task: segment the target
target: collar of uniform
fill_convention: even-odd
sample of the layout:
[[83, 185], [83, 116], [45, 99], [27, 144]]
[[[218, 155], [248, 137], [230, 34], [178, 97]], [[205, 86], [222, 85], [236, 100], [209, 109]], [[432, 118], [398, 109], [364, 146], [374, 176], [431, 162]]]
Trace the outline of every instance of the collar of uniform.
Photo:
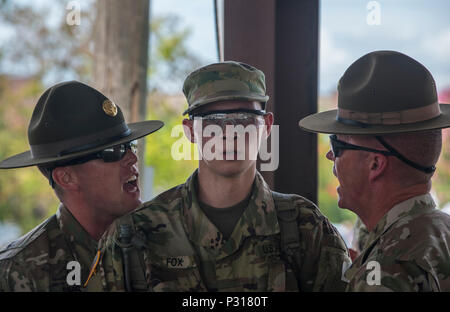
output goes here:
[[71, 244], [75, 244], [80, 245], [91, 251], [95, 253], [97, 249], [97, 242], [93, 239], [90, 236], [66, 207], [61, 203], [56, 213], [58, 224], [61, 230], [67, 237]]
[[366, 251], [368, 246], [372, 244], [395, 223], [401, 219], [407, 216], [412, 216], [424, 213], [429, 210], [435, 208], [435, 204], [430, 193], [417, 196], [408, 199], [392, 207], [380, 220], [377, 224], [373, 231], [370, 232], [368, 238], [368, 244], [366, 244]]
[[270, 189], [261, 175], [257, 172], [248, 205], [240, 219], [238, 221], [229, 240], [225, 241], [222, 234], [219, 231], [209, 220], [201, 209], [198, 203], [196, 182], [198, 178], [197, 169], [187, 181], [183, 190], [184, 205], [183, 212], [189, 237], [191, 241], [219, 255], [220, 251], [225, 256], [234, 252], [241, 244], [246, 237], [253, 236], [260, 236], [276, 234], [280, 232], [274, 203]]
[[187, 232], [189, 238], [194, 244], [202, 246], [208, 250], [214, 251], [221, 247], [224, 243], [224, 239], [223, 236], [216, 227], [207, 217], [201, 209], [199, 205], [197, 194], [198, 168], [187, 180], [182, 190], [183, 206], [183, 210], [184, 220]]
[[257, 172], [248, 206], [241, 217], [238, 221], [234, 230], [229, 240], [223, 247], [221, 251], [223, 256], [227, 256], [235, 252], [243, 243], [246, 238], [252, 236], [268, 236], [280, 233], [280, 229], [276, 212], [275, 205], [271, 191], [269, 187], [264, 180], [261, 174]]

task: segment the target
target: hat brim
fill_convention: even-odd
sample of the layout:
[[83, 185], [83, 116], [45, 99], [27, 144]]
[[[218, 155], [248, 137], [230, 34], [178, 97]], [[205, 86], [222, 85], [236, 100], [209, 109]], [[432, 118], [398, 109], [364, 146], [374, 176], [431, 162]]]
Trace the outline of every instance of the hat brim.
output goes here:
[[196, 103], [195, 103], [183, 112], [183, 116], [202, 106], [206, 104], [209, 104], [214, 102], [223, 101], [232, 101], [237, 100], [252, 101], [263, 102], [265, 103], [269, 100], [269, 96], [263, 96], [256, 94], [249, 94], [247, 93], [239, 94], [233, 93], [235, 94], [225, 94], [214, 97], [209, 98], [206, 100], [202, 100]]
[[63, 156], [57, 157], [35, 158], [31, 155], [31, 151], [27, 151], [10, 157], [0, 162], [0, 169], [8, 169], [19, 168], [37, 165], [46, 165], [63, 161], [67, 161], [100, 151], [109, 147], [124, 143], [138, 139], [152, 133], [160, 129], [165, 124], [161, 121], [157, 120], [151, 120], [149, 121], [145, 121], [127, 124], [127, 125], [130, 130], [130, 134], [121, 138], [99, 146], [75, 153]]
[[441, 115], [435, 118], [428, 120], [409, 124], [387, 125], [371, 125], [365, 128], [354, 125], [350, 125], [340, 122], [336, 119], [337, 113], [337, 109], [314, 114], [306, 117], [299, 121], [299, 126], [304, 130], [310, 132], [334, 134], [359, 134], [363, 135], [390, 134], [423, 131], [450, 127], [450, 104], [440, 104]]

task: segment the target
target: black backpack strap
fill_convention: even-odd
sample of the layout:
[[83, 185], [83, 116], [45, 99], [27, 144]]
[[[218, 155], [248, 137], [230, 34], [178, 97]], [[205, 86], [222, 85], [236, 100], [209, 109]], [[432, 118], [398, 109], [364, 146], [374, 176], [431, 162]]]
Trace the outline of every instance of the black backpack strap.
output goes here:
[[300, 235], [298, 227], [298, 222], [299, 210], [297, 206], [293, 204], [292, 195], [279, 193], [272, 191], [274, 202], [280, 228], [280, 245], [282, 254], [285, 256], [289, 264], [291, 264], [294, 272], [298, 278], [302, 264], [302, 259], [300, 249]]
[[122, 253], [125, 290], [128, 292], [146, 290], [147, 286], [145, 280], [144, 265], [142, 257], [142, 249], [145, 245], [143, 240], [135, 231], [134, 224], [131, 215], [129, 214], [124, 217], [120, 220], [125, 220], [125, 222], [120, 222], [117, 227], [117, 236], [115, 240], [116, 245], [121, 249]]

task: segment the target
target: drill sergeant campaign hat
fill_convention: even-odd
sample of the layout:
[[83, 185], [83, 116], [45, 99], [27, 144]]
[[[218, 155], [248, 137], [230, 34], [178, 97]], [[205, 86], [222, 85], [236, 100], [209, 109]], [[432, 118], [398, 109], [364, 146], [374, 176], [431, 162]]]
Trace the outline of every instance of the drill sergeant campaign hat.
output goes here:
[[430, 72], [421, 64], [407, 55], [394, 51], [376, 51], [367, 54], [355, 61], [345, 72], [338, 84], [338, 98], [337, 109], [314, 114], [300, 120], [299, 125], [305, 131], [335, 134], [357, 134], [378, 135], [430, 130], [450, 127], [450, 105], [438, 103], [437, 92], [435, 82]]
[[265, 105], [269, 98], [266, 94], [265, 76], [263, 72], [250, 65], [241, 62], [231, 61], [211, 64], [200, 68], [189, 74], [185, 80], [183, 87], [183, 92], [187, 100], [189, 107], [182, 115], [189, 114], [198, 108], [213, 102], [229, 100], [244, 100], [261, 102], [264, 110]]
[[101, 93], [88, 85], [75, 81], [60, 83], [49, 88], [40, 97], [34, 109], [28, 129], [28, 137], [30, 150], [10, 157], [0, 162], [0, 169], [16, 168], [37, 165], [49, 165], [61, 163], [94, 153], [113, 146], [132, 141], [147, 135], [161, 128], [165, 124], [157, 120], [145, 121], [127, 124], [125, 121], [120, 107]]

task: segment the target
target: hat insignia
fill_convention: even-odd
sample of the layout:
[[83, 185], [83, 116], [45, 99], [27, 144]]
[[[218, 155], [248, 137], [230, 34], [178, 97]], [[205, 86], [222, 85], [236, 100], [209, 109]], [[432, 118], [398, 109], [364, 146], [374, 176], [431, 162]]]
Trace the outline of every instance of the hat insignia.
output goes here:
[[111, 100], [107, 99], [102, 103], [102, 107], [105, 113], [110, 116], [113, 117], [117, 115], [117, 107]]

